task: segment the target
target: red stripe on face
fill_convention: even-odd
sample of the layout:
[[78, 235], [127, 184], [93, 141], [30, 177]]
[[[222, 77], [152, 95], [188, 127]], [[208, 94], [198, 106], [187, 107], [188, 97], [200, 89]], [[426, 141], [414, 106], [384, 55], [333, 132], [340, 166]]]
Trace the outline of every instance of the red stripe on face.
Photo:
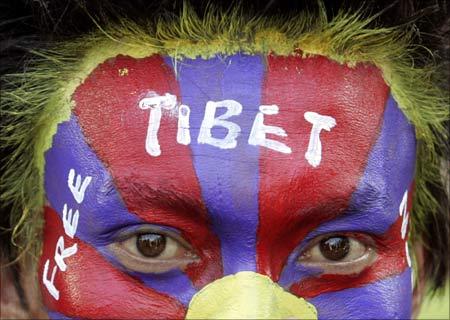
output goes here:
[[158, 158], [150, 155], [145, 151], [145, 146], [150, 110], [141, 110], [138, 105], [140, 100], [150, 92], [162, 95], [169, 93], [177, 96], [179, 101], [179, 88], [173, 72], [159, 55], [141, 59], [119, 56], [98, 66], [76, 91], [74, 97], [76, 104], [75, 112], [88, 141], [98, 156], [111, 172], [115, 183], [128, 209], [149, 223], [169, 226], [183, 231], [182, 235], [196, 250], [202, 261], [188, 267], [186, 271], [196, 286], [200, 287], [222, 275], [219, 240], [211, 231], [205, 207], [202, 202], [199, 184], [193, 167], [190, 148], [177, 143], [177, 115], [169, 115], [170, 111], [163, 111], [158, 137], [162, 153]]
[[[265, 124], [282, 127], [288, 134], [287, 138], [269, 137], [284, 143], [293, 149], [291, 154], [281, 154], [265, 148], [260, 148], [260, 191], [259, 195], [260, 221], [258, 233], [258, 271], [277, 281], [288, 256], [307, 234], [321, 223], [337, 216], [345, 210], [363, 172], [370, 151], [377, 137], [388, 94], [388, 88], [384, 82], [378, 69], [372, 66], [360, 65], [354, 68], [340, 65], [323, 57], [306, 58], [296, 57], [280, 57], [268, 56], [267, 76], [264, 83], [262, 104], [277, 104], [280, 114], [266, 117]], [[322, 157], [320, 165], [314, 169], [304, 158], [308, 146], [312, 125], [303, 118], [306, 111], [316, 112], [321, 115], [334, 117], [337, 125], [329, 132], [322, 129], [320, 137], [322, 144]]]
[[94, 249], [77, 238], [73, 239], [64, 235], [64, 228], [60, 219], [53, 209], [45, 207], [45, 215], [44, 246], [39, 273], [42, 277], [45, 261], [50, 260], [48, 278], [50, 278], [55, 264], [54, 257], [56, 244], [60, 235], [64, 236], [65, 249], [77, 243], [78, 248], [77, 253], [63, 260], [67, 265], [66, 271], [57, 270], [54, 284], [60, 292], [59, 300], [55, 300], [49, 293], [46, 287], [41, 282], [41, 290], [45, 304], [50, 310], [58, 312], [70, 317], [85, 318], [145, 318], [166, 319], [183, 318], [185, 314], [185, 309], [177, 300], [148, 288], [138, 281], [118, 270], [108, 262]]
[[324, 275], [317, 277], [313, 277], [305, 279], [298, 283], [291, 285], [290, 291], [294, 294], [306, 298], [313, 298], [320, 294], [337, 291], [349, 288], [355, 288], [392, 276], [400, 274], [406, 269], [407, 265], [405, 246], [405, 240], [401, 238], [401, 229], [403, 217], [399, 217], [396, 221], [385, 234], [376, 239], [377, 255], [377, 260], [369, 267], [360, 273], [355, 275]]

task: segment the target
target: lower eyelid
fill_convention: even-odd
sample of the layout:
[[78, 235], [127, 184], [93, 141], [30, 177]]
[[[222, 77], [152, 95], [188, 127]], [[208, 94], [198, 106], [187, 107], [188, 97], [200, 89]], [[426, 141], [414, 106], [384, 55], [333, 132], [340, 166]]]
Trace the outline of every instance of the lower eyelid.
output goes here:
[[183, 269], [189, 264], [193, 263], [197, 261], [197, 257], [189, 257], [173, 259], [152, 259], [152, 261], [149, 259], [131, 255], [126, 249], [122, 248], [116, 244], [109, 245], [109, 249], [120, 264], [127, 270], [132, 272], [149, 273], [164, 273], [174, 269]]
[[179, 260], [175, 261], [164, 261], [152, 262], [150, 265], [148, 262], [136, 261], [129, 263], [125, 268], [133, 272], [157, 274], [168, 272], [172, 270], [177, 269], [184, 270], [188, 264], [192, 263], [194, 261], [188, 261]]
[[310, 262], [302, 262], [301, 264], [308, 267], [314, 267], [322, 269], [323, 273], [321, 274], [330, 274], [345, 275], [358, 274], [364, 270], [369, 267], [376, 261], [377, 257], [376, 251], [372, 248], [368, 247], [367, 251], [364, 255], [357, 259], [352, 261], [327, 263], [325, 262], [312, 263]]

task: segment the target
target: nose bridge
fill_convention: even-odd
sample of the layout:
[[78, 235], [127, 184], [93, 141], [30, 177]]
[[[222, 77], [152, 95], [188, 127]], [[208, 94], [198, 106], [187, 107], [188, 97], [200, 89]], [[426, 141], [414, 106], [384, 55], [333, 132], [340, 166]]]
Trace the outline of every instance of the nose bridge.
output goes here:
[[254, 234], [250, 232], [243, 232], [241, 236], [237, 242], [239, 245], [238, 247], [233, 240], [237, 240], [235, 236], [230, 236], [230, 240], [225, 237], [222, 237], [221, 247], [222, 257], [224, 268], [224, 276], [226, 276], [248, 271], [255, 272], [257, 271], [256, 260], [256, 249], [254, 243]]
[[317, 313], [315, 307], [304, 299], [295, 296], [290, 293], [285, 291], [268, 277], [254, 272], [244, 271], [233, 275], [229, 275], [215, 281], [204, 288], [195, 295], [191, 301], [186, 315], [186, 319], [317, 319]]

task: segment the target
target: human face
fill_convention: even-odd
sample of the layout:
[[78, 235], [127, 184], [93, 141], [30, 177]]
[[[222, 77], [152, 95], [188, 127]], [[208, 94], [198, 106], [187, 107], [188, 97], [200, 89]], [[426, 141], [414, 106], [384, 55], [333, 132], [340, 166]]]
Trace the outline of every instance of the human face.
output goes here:
[[120, 55], [99, 65], [76, 90], [72, 97], [75, 104], [70, 120], [60, 124], [46, 155], [45, 186], [48, 203], [45, 209], [46, 225], [40, 271], [44, 300], [51, 317], [118, 318], [248, 317], [253, 318], [409, 318], [411, 311], [411, 271], [406, 241], [413, 180], [415, 152], [414, 130], [398, 107], [376, 66], [361, 64], [351, 69], [322, 57], [237, 55], [203, 59], [173, 59], [156, 55], [140, 59]]

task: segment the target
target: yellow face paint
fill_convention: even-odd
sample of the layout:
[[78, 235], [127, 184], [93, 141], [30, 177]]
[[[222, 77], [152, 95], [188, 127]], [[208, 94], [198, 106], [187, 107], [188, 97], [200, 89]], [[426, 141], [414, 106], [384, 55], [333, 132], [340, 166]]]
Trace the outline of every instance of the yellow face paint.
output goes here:
[[245, 271], [219, 279], [205, 287], [194, 296], [189, 305], [186, 319], [299, 319], [317, 319], [317, 312], [314, 306], [302, 298], [299, 298], [286, 291], [268, 277], [257, 273]]

